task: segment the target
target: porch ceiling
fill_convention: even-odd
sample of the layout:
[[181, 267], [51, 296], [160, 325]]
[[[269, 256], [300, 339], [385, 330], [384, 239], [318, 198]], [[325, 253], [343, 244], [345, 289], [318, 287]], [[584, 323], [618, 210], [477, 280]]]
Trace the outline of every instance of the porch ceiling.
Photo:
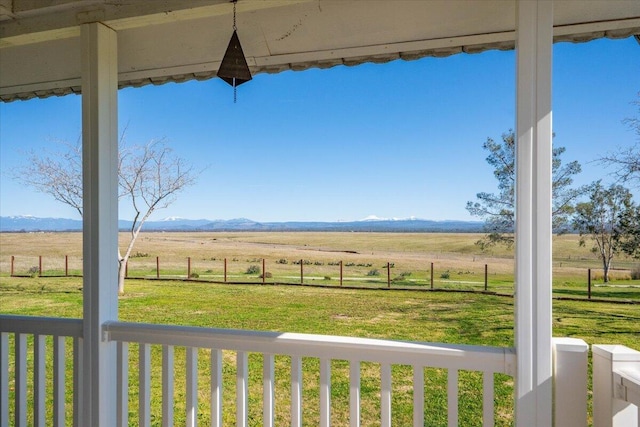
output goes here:
[[[80, 92], [80, 23], [100, 21], [118, 31], [119, 86], [125, 87], [214, 77], [232, 31], [232, 4], [225, 0], [0, 0], [0, 99], [6, 101]], [[360, 64], [364, 62], [384, 62], [399, 58], [414, 59], [426, 56], [445, 56], [461, 52], [473, 53], [491, 49], [513, 49], [515, 36], [515, 0], [438, 0], [426, 1], [404, 0], [239, 0], [237, 5], [239, 37], [253, 73]], [[554, 41], [583, 41], [601, 37], [620, 38], [640, 33], [640, 0], [596, 0], [590, 1], [556, 0], [554, 15]]]

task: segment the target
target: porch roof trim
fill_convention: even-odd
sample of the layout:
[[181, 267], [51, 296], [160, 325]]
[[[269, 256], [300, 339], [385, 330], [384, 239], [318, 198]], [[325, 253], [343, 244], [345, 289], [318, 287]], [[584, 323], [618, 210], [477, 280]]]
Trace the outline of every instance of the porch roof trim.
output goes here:
[[[96, 0], [57, 0], [51, 7], [39, 7], [42, 3], [25, 0], [13, 0], [13, 9], [3, 8], [0, 0], [0, 101], [80, 93], [79, 24], [98, 20], [117, 31], [119, 48], [118, 67], [119, 88], [214, 78], [231, 31], [231, 5], [225, 0], [214, 0], [186, 2], [174, 0], [127, 2]], [[513, 49], [515, 44], [514, 1], [442, 1], [416, 2], [407, 0], [362, 2], [295, 0], [241, 0], [238, 4], [238, 31], [252, 74], [273, 73], [367, 63], [381, 63], [398, 59], [411, 60], [426, 57], [442, 57], [456, 54]], [[579, 7], [569, 0], [555, 0], [554, 42], [582, 42], [604, 37], [623, 38], [640, 34], [640, 2], [624, 0], [582, 2]]]

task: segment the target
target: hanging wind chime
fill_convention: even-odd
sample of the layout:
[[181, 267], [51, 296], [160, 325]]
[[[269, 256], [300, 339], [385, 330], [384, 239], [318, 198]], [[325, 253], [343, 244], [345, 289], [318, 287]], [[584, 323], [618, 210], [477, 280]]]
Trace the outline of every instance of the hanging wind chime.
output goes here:
[[237, 34], [236, 17], [236, 4], [237, 0], [232, 0], [233, 4], [233, 33], [217, 73], [217, 76], [224, 80], [234, 88], [234, 103], [236, 102], [237, 96], [237, 86], [252, 79], [250, 71]]

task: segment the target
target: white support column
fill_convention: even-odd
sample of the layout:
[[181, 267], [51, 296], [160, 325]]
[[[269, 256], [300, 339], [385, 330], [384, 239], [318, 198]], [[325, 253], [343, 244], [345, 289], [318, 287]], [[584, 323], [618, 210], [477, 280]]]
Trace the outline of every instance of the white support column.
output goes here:
[[118, 194], [117, 154], [118, 150], [117, 125], [117, 37], [115, 32], [99, 22], [81, 25], [83, 173], [83, 335], [83, 359], [84, 365], [83, 380], [82, 425], [97, 427], [116, 426], [116, 381], [117, 377], [116, 344], [103, 341], [102, 326], [106, 321], [118, 320], [117, 282]]
[[517, 93], [516, 150], [516, 332], [517, 369], [516, 380], [516, 426], [552, 426], [551, 272], [552, 228], [551, 219], [552, 193], [551, 189], [552, 173], [551, 165], [552, 155], [551, 66], [552, 61], [553, 1], [518, 0], [516, 16]]

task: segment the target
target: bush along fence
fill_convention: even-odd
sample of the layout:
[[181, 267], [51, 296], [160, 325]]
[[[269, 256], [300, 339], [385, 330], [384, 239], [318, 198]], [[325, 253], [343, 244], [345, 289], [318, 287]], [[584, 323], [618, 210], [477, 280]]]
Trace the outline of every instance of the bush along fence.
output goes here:
[[[263, 258], [241, 259], [237, 257], [198, 259], [187, 257], [183, 264], [171, 259], [163, 264], [161, 258], [136, 253], [132, 256], [126, 266], [126, 278], [195, 280], [234, 284], [252, 283], [275, 284], [321, 284], [341, 286], [364, 285], [380, 287], [405, 286], [419, 286], [434, 289], [436, 284], [466, 284], [487, 291], [489, 286], [488, 265], [484, 264], [484, 277], [469, 271], [459, 271], [457, 275], [474, 275], [466, 280], [457, 280], [451, 276], [456, 274], [445, 268], [436, 276], [433, 261], [421, 270], [396, 272], [396, 264], [389, 261], [376, 266], [371, 262], [337, 261], [313, 261], [305, 259], [288, 260], [284, 258], [269, 260]], [[73, 257], [47, 258], [40, 256], [10, 256], [10, 277], [82, 277], [82, 259]]]
[[[513, 288], [513, 276], [494, 273], [490, 284], [489, 265], [484, 263], [484, 271], [454, 270], [442, 266], [439, 270], [432, 261], [421, 269], [414, 266], [413, 271], [396, 267], [396, 263], [390, 261], [381, 263], [345, 261], [341, 260], [325, 261], [298, 259], [293, 260], [282, 258], [271, 260], [263, 258], [241, 259], [237, 258], [195, 258], [187, 257], [185, 261], [168, 260], [163, 264], [158, 256], [154, 258], [145, 253], [134, 253], [126, 266], [126, 278], [154, 279], [193, 280], [233, 284], [289, 284], [361, 287], [370, 287], [439, 289], [448, 288], [478, 290], [488, 292], [511, 292]], [[47, 259], [42, 256], [10, 256], [10, 277], [82, 277], [82, 258], [67, 256]], [[586, 297], [592, 299], [592, 269], [588, 269], [586, 277]]]
[[42, 256], [35, 257], [21, 257], [11, 256], [10, 263], [10, 277], [82, 277], [82, 260], [73, 258], [66, 255], [61, 259], [46, 259]]

